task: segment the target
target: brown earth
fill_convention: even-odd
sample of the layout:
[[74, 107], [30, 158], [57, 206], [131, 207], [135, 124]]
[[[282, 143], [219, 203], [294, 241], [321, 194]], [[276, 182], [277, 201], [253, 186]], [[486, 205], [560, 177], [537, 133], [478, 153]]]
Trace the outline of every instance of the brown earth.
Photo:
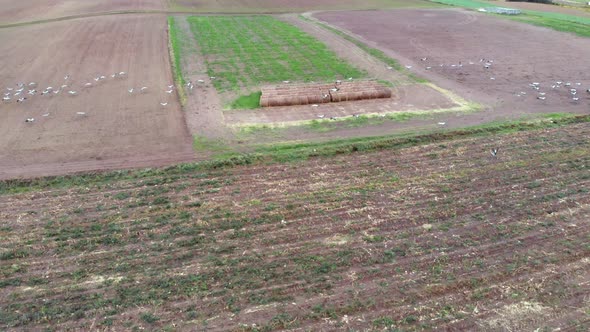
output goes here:
[[[259, 164], [210, 170], [161, 171], [128, 179], [83, 182], [68, 188], [48, 188], [0, 197], [0, 306], [2, 310], [1, 330], [126, 330], [227, 331], [294, 330], [298, 331], [377, 330], [394, 327], [400, 330], [499, 331], [588, 330], [590, 302], [590, 197], [588, 190], [590, 159], [590, 124], [584, 123], [563, 127], [482, 137], [440, 139], [418, 146], [332, 156], [285, 164]], [[489, 154], [493, 147], [500, 148], [496, 158]]]
[[[164, 93], [168, 85], [173, 84], [167, 48], [166, 18], [153, 16], [129, 16], [121, 17], [101, 17], [0, 30], [0, 51], [3, 65], [0, 69], [1, 92], [10, 94], [11, 100], [0, 102], [0, 130], [2, 137], [0, 144], [0, 178], [57, 174], [103, 168], [157, 165], [192, 159], [191, 138], [186, 128], [182, 111], [175, 95]], [[59, 94], [40, 94], [48, 86], [61, 90]], [[36, 82], [36, 95], [29, 95], [28, 82]], [[27, 84], [26, 89], [18, 96], [14, 96], [20, 82]], [[127, 72], [123, 77], [111, 78], [112, 73]], [[28, 97], [22, 104], [15, 101], [21, 96]], [[35, 118], [33, 123], [25, 123], [26, 118]], [[139, 93], [139, 88], [146, 86], [146, 91]], [[70, 95], [67, 91], [77, 91], [77, 95]], [[97, 82], [93, 78], [106, 76]], [[160, 102], [168, 102], [167, 106], [161, 106]], [[133, 94], [127, 92], [131, 88], [135, 89]], [[85, 83], [91, 83], [92, 87], [85, 87]], [[64, 75], [71, 75], [66, 81]], [[59, 89], [65, 83], [67, 88]]]
[[165, 9], [165, 0], [87, 0], [83, 1], [61, 0], [0, 0], [0, 24], [32, 21], [58, 18], [68, 16], [72, 16], [107, 12], [132, 10], [136, 11], [147, 10], [161, 10]]
[[[372, 46], [379, 48], [406, 66], [412, 66], [410, 70], [463, 97], [489, 106], [491, 115], [512, 117], [524, 114], [568, 111], [576, 113], [587, 113], [590, 95], [583, 92], [590, 87], [590, 67], [582, 60], [590, 51], [590, 40], [572, 35], [530, 25], [496, 18], [470, 11], [469, 10], [405, 10], [383, 11], [329, 12], [315, 14], [316, 18], [350, 32]], [[569, 88], [577, 88], [579, 101], [573, 101]], [[538, 82], [542, 85], [539, 91], [533, 90], [528, 84]], [[537, 99], [539, 92], [547, 93], [545, 101]], [[559, 88], [551, 89], [557, 80], [564, 82]], [[488, 70], [483, 67], [486, 61], [494, 61]], [[565, 82], [572, 82], [572, 86], [565, 86]]]

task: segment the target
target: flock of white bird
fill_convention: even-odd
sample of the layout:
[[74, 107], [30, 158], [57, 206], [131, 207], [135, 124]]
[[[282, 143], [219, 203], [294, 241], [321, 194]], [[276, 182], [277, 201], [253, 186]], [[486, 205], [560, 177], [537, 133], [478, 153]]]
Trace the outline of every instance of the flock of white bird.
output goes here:
[[[74, 85], [70, 79], [70, 75], [63, 76], [63, 83], [58, 87], [48, 86], [43, 89], [39, 89], [40, 85], [36, 82], [22, 83], [18, 83], [14, 86], [5, 87], [2, 100], [3, 103], [11, 103], [15, 101], [18, 103], [24, 103], [31, 98], [45, 96], [45, 98], [58, 95], [62, 93], [73, 97], [78, 95], [79, 91], [73, 87]], [[98, 75], [78, 86], [82, 89], [88, 89], [97, 85], [102, 81], [108, 78], [104, 75]], [[143, 86], [138, 88], [131, 88], [127, 89], [128, 94], [145, 93], [149, 90], [147, 86]], [[110, 75], [111, 79], [127, 78], [127, 72], [121, 71]], [[170, 84], [164, 91], [168, 94], [172, 94], [175, 90], [174, 85]], [[26, 118], [25, 122], [30, 123], [34, 122], [36, 118]], [[187, 86], [191, 91], [194, 86], [192, 82], [188, 81]], [[161, 107], [167, 107], [168, 101], [160, 102]], [[80, 116], [85, 116], [86, 112], [75, 112]], [[51, 114], [46, 113], [41, 116], [46, 117]]]
[[[580, 82], [573, 83], [571, 82], [555, 81], [546, 85], [552, 89], [550, 90], [559, 91], [563, 87], [567, 89], [571, 97], [572, 102], [578, 102], [580, 98], [578, 94], [579, 89], [581, 89], [582, 83]], [[464, 63], [460, 61], [456, 64], [438, 64], [439, 67], [461, 68], [465, 65], [481, 65], [485, 70], [489, 70], [493, 68], [494, 60], [482, 58], [478, 62], [468, 61]], [[537, 99], [540, 100], [547, 100], [547, 91], [541, 91], [542, 84], [538, 82], [533, 82], [528, 85], [538, 92]], [[527, 94], [524, 90], [514, 95], [518, 97], [521, 97]], [[427, 62], [429, 58], [426, 57], [419, 59], [423, 62]], [[434, 66], [425, 66], [425, 70], [431, 70]], [[411, 69], [412, 65], [406, 65], [405, 69]], [[490, 75], [490, 80], [495, 80], [496, 78]], [[590, 87], [585, 91], [590, 94]], [[393, 67], [387, 67], [389, 70], [393, 69]]]

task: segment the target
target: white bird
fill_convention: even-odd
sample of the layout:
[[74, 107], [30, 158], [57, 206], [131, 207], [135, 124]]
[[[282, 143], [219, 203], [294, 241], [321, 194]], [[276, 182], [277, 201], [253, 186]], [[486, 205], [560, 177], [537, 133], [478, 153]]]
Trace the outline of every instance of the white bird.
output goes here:
[[19, 96], [21, 94], [20, 90], [19, 92], [17, 92], [13, 95], [15, 96]]
[[69, 79], [69, 75], [65, 75], [67, 76], [64, 76], [64, 80], [68, 80]]
[[406, 65], [405, 68], [410, 69], [413, 67], [410, 65]]
[[320, 105], [316, 104], [313, 104], [310, 106], [314, 107], [318, 107]]
[[27, 118], [25, 121], [25, 122], [30, 123], [30, 122], [34, 122], [36, 120], [33, 118]]
[[531, 86], [538, 86], [541, 84], [537, 82], [533, 82], [532, 84], [531, 82]]
[[53, 87], [49, 86], [51, 87], [47, 87], [46, 90], [53, 90]]
[[446, 122], [438, 122], [438, 125], [444, 126], [445, 124], [446, 126]]
[[286, 80], [282, 82], [286, 84], [290, 83], [290, 81]]
[[494, 77], [490, 77], [490, 80], [495, 80], [495, 78]]
[[575, 83], [577, 86], [580, 86], [581, 84], [582, 83], [579, 82]]
[[71, 95], [76, 95], [77, 93], [77, 91], [76, 91], [71, 90], [67, 92]]
[[491, 150], [490, 151], [491, 155], [494, 157], [496, 157], [498, 152], [498, 150], [499, 149], [495, 148]]
[[142, 87], [141, 86], [140, 91], [144, 92], [143, 91], [147, 90], [147, 87], [143, 86], [145, 87]]
[[323, 115], [318, 115], [318, 118], [323, 118], [326, 116], [322, 114]]
[[119, 75], [122, 76], [126, 74], [126, 72], [119, 72]]
[[546, 95], [546, 93], [544, 92], [539, 92], [539, 95], [542, 96]]
[[170, 94], [174, 91], [172, 89], [170, 90], [164, 91], [169, 94]]
[[211, 80], [215, 80], [217, 78], [215, 76], [211, 76], [210, 78]]
[[84, 112], [78, 112], [75, 114], [79, 115], [83, 116], [81, 115], [86, 115], [86, 113]]
[[353, 77], [349, 77], [348, 79], [349, 81], [353, 80]]
[[165, 106], [169, 105], [168, 104], [167, 102], [161, 102], [160, 105]]
[[420, 61], [425, 61], [428, 59], [425, 57], [420, 59], [422, 60]]
[[14, 91], [18, 92], [22, 92], [24, 89], [25, 88], [21, 88], [19, 89]]
[[105, 77], [106, 76], [102, 75], [101, 74], [100, 79], [105, 79]]
[[4, 93], [4, 96], [8, 96], [12, 94], [9, 92], [8, 93]]
[[36, 83], [34, 82], [30, 82], [29, 85], [30, 86], [36, 85]]
[[573, 97], [573, 99], [572, 97], [573, 101], [578, 101], [579, 99], [579, 97]]
[[128, 90], [129, 93], [133, 93], [134, 89], [135, 88], [132, 88]]
[[56, 90], [52, 92], [55, 94], [59, 94], [60, 92], [60, 90]]
[[560, 85], [564, 82], [560, 81], [557, 81], [556, 84], [558, 85]]
[[197, 81], [197, 82], [202, 83], [205, 81], [201, 79], [200, 79], [198, 80]]
[[92, 86], [92, 83], [89, 82], [84, 85], [87, 87], [88, 87]]
[[42, 95], [48, 94], [50, 92], [48, 90], [44, 90], [42, 93]]
[[394, 68], [390, 66], [385, 67], [389, 70], [392, 70]]
[[325, 99], [329, 97], [329, 94], [323, 94], [322, 98]]
[[571, 86], [571, 82], [567, 82], [566, 81], [565, 86]]
[[29, 90], [28, 93], [29, 95], [33, 95], [37, 92], [34, 88], [33, 90]]
[[432, 67], [431, 66], [427, 66], [426, 69], [426, 70], [430, 70]]
[[5, 88], [9, 91], [13, 91], [13, 88]]
[[7, 101], [11, 100], [11, 98], [7, 96], [5, 97], [3, 97], [4, 102], [5, 101]]
[[170, 89], [173, 89], [174, 85], [168, 85], [169, 90]]
[[45, 117], [48, 117], [50, 114], [51, 113], [46, 113], [41, 116]]
[[573, 95], [576, 95], [577, 93], [577, 91], [571, 91], [572, 96]]
[[334, 87], [336, 88], [331, 88], [330, 91], [335, 92], [339, 91], [339, 88]]
[[341, 82], [341, 80], [337, 80], [336, 79], [335, 84], [340, 84]]
[[537, 99], [544, 100], [547, 98], [544, 96], [538, 96]]
[[589, 93], [590, 93], [590, 88], [585, 91]]
[[99, 81], [100, 79], [100, 77], [95, 77], [94, 79], [95, 81]]
[[24, 102], [25, 99], [26, 101], [26, 98], [24, 97], [20, 98], [16, 101], [19, 102]]
[[114, 78], [118, 75], [116, 74], [112, 74], [111, 77]]
[[65, 88], [69, 85], [65, 85], [65, 84], [61, 86], [61, 88]]

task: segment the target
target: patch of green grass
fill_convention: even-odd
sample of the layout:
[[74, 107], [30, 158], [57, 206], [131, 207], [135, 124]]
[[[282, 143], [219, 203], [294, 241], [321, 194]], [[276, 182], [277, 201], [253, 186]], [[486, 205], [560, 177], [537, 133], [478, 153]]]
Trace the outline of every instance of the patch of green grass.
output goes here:
[[322, 43], [294, 26], [269, 16], [201, 16], [187, 18], [208, 69], [208, 75], [217, 77], [212, 83], [219, 92], [236, 92], [249, 87], [257, 87], [265, 83], [275, 83], [283, 81], [310, 82], [315, 81], [328, 81], [350, 77], [357, 78], [365, 77], [365, 73], [347, 63], [339, 58]]
[[239, 97], [235, 101], [231, 103], [230, 108], [233, 109], [252, 109], [259, 108], [260, 106], [260, 98], [262, 94], [262, 91], [258, 91], [251, 94]]
[[183, 88], [185, 84], [185, 80], [182, 74], [181, 65], [181, 58], [180, 60], [181, 52], [181, 42], [178, 28], [175, 21], [174, 17], [168, 17], [169, 44], [169, 50], [171, 57], [172, 67], [174, 79], [181, 98], [181, 102], [184, 103], [184, 97]]
[[561, 19], [547, 17], [530, 14], [521, 15], [510, 17], [510, 19], [521, 22], [527, 23], [552, 29], [557, 31], [573, 33], [579, 36], [586, 37], [590, 37], [590, 23], [584, 23]]

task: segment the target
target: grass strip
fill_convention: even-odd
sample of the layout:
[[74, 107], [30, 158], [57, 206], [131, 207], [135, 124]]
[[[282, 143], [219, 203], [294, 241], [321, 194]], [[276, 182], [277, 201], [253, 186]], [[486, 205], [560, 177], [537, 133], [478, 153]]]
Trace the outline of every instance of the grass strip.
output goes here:
[[181, 101], [181, 104], [184, 105], [186, 101], [186, 95], [184, 90], [185, 82], [184, 78], [182, 74], [180, 57], [181, 51], [179, 33], [174, 17], [170, 16], [168, 18], [169, 44], [169, 49], [171, 62], [175, 84]]
[[590, 122], [590, 115], [576, 116], [558, 113], [557, 115], [548, 115], [546, 119], [530, 121], [516, 121], [492, 123], [455, 130], [415, 135], [371, 137], [367, 138], [352, 138], [327, 142], [311, 143], [283, 144], [259, 147], [255, 153], [243, 154], [238, 154], [208, 161], [181, 164], [164, 168], [113, 171], [28, 179], [0, 180], [0, 194], [4, 194], [28, 192], [36, 190], [107, 184], [112, 181], [127, 180], [137, 180], [155, 176], [166, 176], [171, 177], [180, 176], [198, 171], [214, 170], [241, 165], [268, 163], [304, 161], [311, 157], [328, 157], [360, 151], [374, 151], [388, 149], [396, 149], [456, 139], [490, 135], [507, 134], [515, 132], [565, 126], [573, 124]]

